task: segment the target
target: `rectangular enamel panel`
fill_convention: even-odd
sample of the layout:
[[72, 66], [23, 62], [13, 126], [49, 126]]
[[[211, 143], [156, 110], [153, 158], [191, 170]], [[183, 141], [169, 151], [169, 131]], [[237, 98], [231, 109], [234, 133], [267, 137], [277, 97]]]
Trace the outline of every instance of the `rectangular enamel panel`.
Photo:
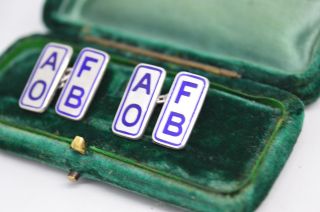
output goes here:
[[85, 114], [96, 91], [100, 83], [106, 69], [106, 67], [109, 61], [109, 55], [105, 52], [94, 49], [88, 48], [84, 48], [80, 53], [72, 70], [71, 75], [62, 91], [60, 96], [56, 105], [56, 112], [60, 115], [70, 119], [76, 120], [80, 120]]
[[162, 86], [164, 82], [166, 74], [165, 70], [159, 67], [154, 66], [146, 64], [139, 64], [135, 69], [132, 74], [129, 82], [115, 117], [113, 122], [112, 129], [115, 134], [133, 139], [139, 139], [143, 134], [146, 126], [156, 104], [157, 99], [160, 94]]
[[24, 109], [39, 113], [44, 112], [49, 105], [59, 84], [60, 80], [64, 73], [68, 65], [71, 58], [73, 52], [72, 48], [66, 45], [55, 43], [50, 43], [45, 46], [40, 55], [24, 89], [19, 101], [19, 106]]
[[175, 78], [170, 90], [166, 101], [162, 109], [153, 132], [153, 141], [160, 145], [175, 149], [180, 149], [184, 147], [191, 133], [204, 101], [209, 87], [209, 83], [207, 79], [201, 76], [185, 72], [179, 72]]

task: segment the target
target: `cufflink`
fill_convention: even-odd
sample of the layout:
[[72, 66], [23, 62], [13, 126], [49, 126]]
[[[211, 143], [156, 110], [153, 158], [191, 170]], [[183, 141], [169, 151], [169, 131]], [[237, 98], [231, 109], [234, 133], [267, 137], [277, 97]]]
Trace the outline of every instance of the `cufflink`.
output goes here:
[[209, 87], [209, 82], [207, 78], [186, 72], [179, 72], [176, 76], [168, 94], [167, 99], [164, 104], [157, 121], [152, 135], [153, 141], [157, 144], [174, 149], [182, 149], [186, 145], [202, 107]]
[[94, 96], [103, 76], [110, 58], [108, 54], [102, 51], [90, 48], [84, 48], [80, 53], [73, 68], [67, 68], [71, 58], [73, 50], [70, 46], [56, 43], [50, 43], [45, 46], [32, 72], [19, 100], [19, 106], [24, 109], [35, 112], [41, 113], [45, 111], [49, 105], [57, 89], [62, 87], [62, 91], [58, 99], [56, 106], [56, 113], [64, 117], [74, 120], [79, 120], [83, 118]]
[[45, 111], [49, 105], [57, 89], [61, 79], [70, 61], [73, 51], [71, 47], [66, 45], [55, 43], [48, 43], [44, 48], [41, 53], [23, 91], [21, 96], [19, 100], [19, 106], [24, 109], [35, 112], [40, 113]]
[[71, 74], [63, 89], [56, 105], [56, 113], [64, 117], [74, 120], [78, 120], [82, 119], [88, 109], [89, 105], [92, 100], [101, 81], [106, 69], [108, 63], [110, 58], [108, 54], [102, 51], [90, 48], [84, 48], [80, 53], [71, 72]]
[[139, 64], [134, 70], [129, 81], [113, 122], [112, 127], [112, 131], [117, 135], [131, 139], [137, 139], [141, 138], [154, 109], [157, 103], [160, 104], [164, 103], [163, 107], [159, 116], [152, 135], [153, 142], [166, 147], [174, 149], [181, 149], [186, 145], [201, 109], [209, 87], [209, 81], [204, 77], [186, 72], [179, 72], [176, 76], [168, 94], [160, 96], [161, 89], [165, 79], [166, 73], [162, 68], [146, 64]]
[[132, 139], [139, 139], [143, 134], [154, 109], [155, 108], [157, 99], [160, 94], [166, 75], [166, 71], [162, 68], [155, 66], [147, 64], [138, 64], [135, 68], [128, 83], [128, 85], [125, 91], [119, 107], [115, 116], [112, 126], [112, 130], [115, 134]]

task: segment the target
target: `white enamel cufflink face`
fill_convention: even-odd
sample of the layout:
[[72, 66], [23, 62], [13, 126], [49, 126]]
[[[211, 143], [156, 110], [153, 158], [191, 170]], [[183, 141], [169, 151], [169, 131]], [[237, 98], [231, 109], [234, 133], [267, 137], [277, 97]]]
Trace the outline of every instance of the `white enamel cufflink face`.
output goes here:
[[[153, 132], [152, 136], [154, 143], [167, 147], [175, 149], [181, 149], [186, 145], [201, 109], [209, 87], [209, 82], [205, 77], [185, 72], [179, 72], [176, 77], [167, 96]], [[152, 114], [153, 110], [160, 95], [161, 89], [165, 79], [165, 70], [159, 67], [143, 64], [139, 64], [133, 72], [121, 102], [113, 122], [112, 130], [115, 134], [132, 139], [138, 139], [142, 136], [148, 122]]]
[[73, 51], [73, 49], [69, 46], [56, 43], [48, 43], [42, 51], [40, 56], [32, 72], [21, 96], [19, 101], [19, 105], [21, 108], [35, 112], [41, 113], [45, 111], [49, 105], [58, 87], [60, 81], [70, 61]]
[[57, 103], [56, 108], [56, 112], [60, 115], [70, 119], [77, 120], [82, 119], [85, 114], [96, 91], [101, 81], [109, 61], [109, 55], [104, 52], [97, 50], [89, 48], [84, 48], [80, 53], [71, 72], [71, 75], [68, 80], [62, 91]]
[[110, 58], [108, 54], [102, 51], [89, 48], [86, 48], [81, 51], [72, 70], [70, 75], [66, 75], [67, 68], [71, 58], [73, 50], [70, 46], [54, 43], [49, 43], [44, 48], [35, 66], [19, 100], [19, 106], [24, 109], [40, 113], [44, 112], [49, 105], [56, 91], [59, 87], [64, 79], [68, 77], [68, 79], [61, 93], [56, 106], [56, 112], [60, 115], [73, 120], [80, 120], [85, 114], [96, 91], [105, 71]]
[[138, 139], [142, 136], [145, 129], [154, 109], [156, 105], [156, 101], [161, 91], [162, 86], [164, 82], [166, 74], [165, 70], [159, 67], [154, 66], [146, 64], [139, 64], [134, 70], [132, 74], [115, 117], [112, 127], [113, 132], [118, 135], [132, 139]]
[[174, 149], [181, 149], [186, 145], [201, 109], [209, 87], [209, 81], [205, 78], [201, 76], [185, 72], [179, 72], [176, 76], [160, 114], [153, 132], [152, 138], [155, 143]]

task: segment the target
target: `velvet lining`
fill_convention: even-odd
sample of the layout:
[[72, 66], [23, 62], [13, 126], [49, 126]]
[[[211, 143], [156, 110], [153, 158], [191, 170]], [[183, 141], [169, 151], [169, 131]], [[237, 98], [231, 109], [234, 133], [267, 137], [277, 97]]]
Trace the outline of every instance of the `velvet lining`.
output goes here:
[[[303, 118], [303, 105], [298, 98], [284, 91], [244, 79], [232, 79], [206, 74], [211, 80], [210, 88], [204, 105], [186, 148], [180, 151], [170, 150], [151, 143], [151, 134], [161, 107], [157, 106], [143, 138], [137, 142], [113, 135], [110, 127], [128, 80], [135, 65], [139, 62], [152, 62], [152, 59], [104, 48], [84, 41], [66, 38], [62, 40], [53, 36], [32, 36], [19, 41], [8, 50], [0, 60], [0, 147], [65, 170], [77, 170], [85, 177], [111, 183], [118, 186], [141, 193], [146, 196], [163, 200], [178, 206], [200, 211], [210, 211], [215, 210], [224, 211], [241, 210], [250, 211], [256, 208], [265, 196], [276, 178], [289, 155], [300, 131]], [[18, 99], [43, 46], [50, 41], [62, 42], [74, 46], [76, 56], [80, 49], [86, 46], [97, 48], [111, 53], [111, 60], [103, 80], [85, 118], [77, 123], [56, 115], [54, 108], [59, 92], [45, 113], [38, 114], [19, 109]], [[88, 154], [83, 156], [70, 150], [69, 145], [75, 135], [83, 136], [88, 141]], [[186, 69], [173, 64], [161, 63], [168, 72], [163, 91], [167, 92], [176, 73]], [[186, 70], [200, 74], [204, 72], [196, 70]]]
[[135, 4], [129, 4], [125, 0], [111, 1], [76, 1], [72, 0], [62, 1], [48, 0], [45, 6], [44, 19], [48, 27], [57, 34], [73, 37], [83, 37], [87, 35], [109, 39], [174, 56], [207, 64], [238, 72], [243, 78], [264, 83], [284, 89], [298, 96], [306, 103], [310, 103], [316, 99], [320, 92], [320, 74], [319, 29], [320, 17], [319, 13], [320, 5], [318, 1], [301, 1], [297, 0], [293, 2], [272, 0], [267, 2], [261, 1], [242, 0], [230, 3], [223, 0], [202, 0], [196, 4], [189, 0], [183, 2], [175, 1], [141, 0]]

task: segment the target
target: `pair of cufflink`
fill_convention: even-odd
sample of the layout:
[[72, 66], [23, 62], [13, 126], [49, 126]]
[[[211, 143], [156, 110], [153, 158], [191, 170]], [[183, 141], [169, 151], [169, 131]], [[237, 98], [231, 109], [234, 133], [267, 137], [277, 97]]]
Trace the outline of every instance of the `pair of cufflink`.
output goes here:
[[[162, 103], [164, 104], [153, 131], [152, 138], [154, 143], [170, 148], [177, 149], [181, 149], [186, 145], [201, 109], [209, 87], [209, 81], [204, 77], [186, 72], [179, 72], [175, 78], [168, 94], [166, 95], [160, 95], [163, 84], [166, 76], [166, 72], [163, 68], [147, 64], [140, 64], [135, 67], [123, 96], [112, 125], [112, 131], [117, 135], [131, 139], [138, 139], [142, 137], [156, 105]], [[110, 58], [108, 54], [102, 51], [90, 48], [84, 48], [80, 53], [71, 71], [67, 68], [72, 55], [72, 48], [65, 45], [54, 43], [49, 43], [45, 47], [40, 56], [20, 98], [19, 103], [21, 108], [35, 112], [44, 112], [50, 103], [53, 97], [55, 92], [59, 87], [63, 88], [56, 105], [56, 113], [67, 118], [75, 120], [80, 120], [84, 116], [97, 89], [100, 83]]]
[[79, 120], [83, 118], [97, 89], [99, 84], [101, 81], [110, 58], [108, 54], [102, 51], [90, 48], [86, 48], [82, 49], [72, 69], [67, 69], [73, 53], [73, 50], [70, 46], [56, 43], [50, 43], [45, 46], [40, 55], [24, 89], [19, 101], [19, 106], [24, 109], [40, 113], [44, 112], [47, 108], [52, 100], [57, 89], [59, 88], [63, 88], [55, 107], [56, 113], [67, 118], [75, 120]]

